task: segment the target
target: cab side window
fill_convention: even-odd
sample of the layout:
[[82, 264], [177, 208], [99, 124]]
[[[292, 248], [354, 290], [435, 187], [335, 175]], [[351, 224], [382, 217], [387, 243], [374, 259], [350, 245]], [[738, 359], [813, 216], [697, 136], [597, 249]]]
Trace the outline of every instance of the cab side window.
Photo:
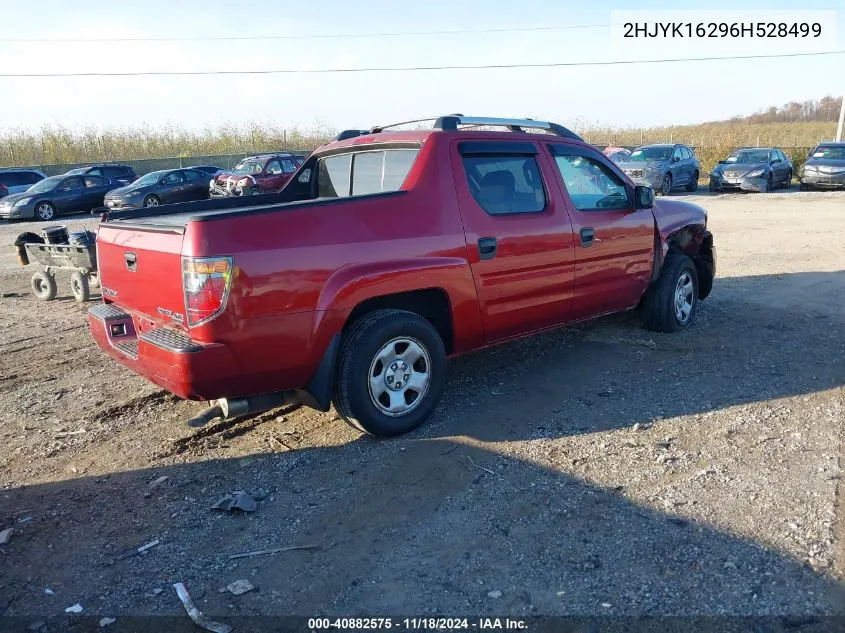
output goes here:
[[605, 165], [593, 158], [577, 154], [560, 154], [555, 156], [555, 161], [560, 172], [567, 192], [574, 206], [580, 211], [597, 211], [630, 209], [630, 204], [626, 188], [622, 180]]
[[462, 158], [469, 188], [476, 201], [488, 215], [506, 215], [542, 212], [546, 207], [546, 195], [536, 158], [531, 156], [504, 154], [466, 154]]

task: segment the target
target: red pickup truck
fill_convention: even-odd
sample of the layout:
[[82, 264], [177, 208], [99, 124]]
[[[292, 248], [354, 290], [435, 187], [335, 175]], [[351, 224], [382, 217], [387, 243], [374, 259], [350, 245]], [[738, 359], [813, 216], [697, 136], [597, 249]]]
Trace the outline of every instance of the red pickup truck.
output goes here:
[[175, 204], [166, 215], [159, 210], [131, 212], [118, 220], [105, 218], [98, 229], [98, 257], [104, 302], [89, 310], [90, 329], [101, 348], [123, 364], [182, 398], [218, 401], [191, 423], [265, 410], [294, 400], [325, 411], [334, 403], [340, 416], [368, 433], [392, 437], [417, 427], [432, 413], [444, 386], [447, 357], [601, 315], [640, 307], [647, 327], [667, 333], [691, 326], [698, 303], [710, 293], [715, 272], [715, 252], [705, 210], [693, 204], [665, 199], [655, 202], [653, 189], [635, 185], [606, 156], [561, 125], [531, 120], [474, 118], [452, 115], [437, 118], [433, 129], [409, 131], [349, 130], [313, 153], [279, 194]]

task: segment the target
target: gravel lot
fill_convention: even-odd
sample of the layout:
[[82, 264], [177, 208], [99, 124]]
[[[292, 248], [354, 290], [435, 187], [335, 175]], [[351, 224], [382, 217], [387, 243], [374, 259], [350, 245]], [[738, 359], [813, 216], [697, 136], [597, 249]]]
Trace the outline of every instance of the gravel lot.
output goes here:
[[[45, 305], [28, 294], [30, 270], [21, 270], [10, 247], [0, 253], [0, 529], [15, 529], [9, 543], [0, 547], [0, 614], [47, 621], [79, 602], [87, 615], [116, 617], [149, 614], [185, 616], [171, 583], [184, 581], [204, 612], [217, 618], [262, 614], [326, 614], [819, 615], [845, 612], [845, 521], [837, 511], [845, 417], [845, 194], [792, 191], [758, 195], [682, 196], [708, 208], [718, 251], [718, 279], [691, 332], [661, 336], [644, 330], [636, 313], [621, 315], [453, 360], [444, 402], [430, 423], [413, 434], [385, 442], [363, 437], [330, 413], [287, 409], [193, 431], [183, 424], [201, 405], [178, 401], [103, 356], [86, 333], [85, 309], [70, 300], [66, 277], [60, 280], [60, 299]], [[261, 497], [255, 514], [230, 516], [209, 509], [220, 496], [236, 489]], [[230, 560], [231, 554], [288, 545], [311, 545], [315, 548]], [[0, 243], [8, 244], [35, 224], [0, 225]], [[217, 591], [237, 579], [248, 579], [257, 589], [239, 596]], [[119, 554], [158, 539], [158, 546], [121, 560]]]

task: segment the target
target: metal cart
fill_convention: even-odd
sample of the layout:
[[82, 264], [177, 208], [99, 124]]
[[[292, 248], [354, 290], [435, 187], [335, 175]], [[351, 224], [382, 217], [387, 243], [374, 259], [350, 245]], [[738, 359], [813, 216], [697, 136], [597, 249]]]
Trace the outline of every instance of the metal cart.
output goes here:
[[99, 287], [99, 278], [97, 270], [96, 242], [85, 245], [28, 243], [24, 245], [29, 259], [44, 266], [44, 272], [37, 272], [32, 276], [31, 283], [33, 294], [39, 299], [45, 301], [53, 300], [57, 293], [57, 285], [55, 277], [55, 270], [72, 270], [70, 283], [73, 296], [78, 303], [90, 300], [90, 289]]

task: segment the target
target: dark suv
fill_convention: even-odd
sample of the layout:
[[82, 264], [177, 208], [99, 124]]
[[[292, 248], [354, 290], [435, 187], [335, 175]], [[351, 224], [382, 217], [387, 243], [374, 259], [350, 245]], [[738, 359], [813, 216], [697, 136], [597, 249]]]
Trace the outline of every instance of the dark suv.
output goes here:
[[684, 186], [687, 191], [692, 192], [696, 191], [700, 172], [700, 163], [691, 147], [681, 144], [654, 144], [637, 147], [626, 160], [616, 163], [636, 184], [649, 186], [662, 195], [668, 195], [673, 188]]
[[45, 178], [45, 174], [39, 170], [23, 168], [4, 168], [0, 170], [0, 194], [4, 188], [7, 192], [1, 195], [20, 193], [26, 191], [29, 187]]
[[103, 177], [116, 184], [116, 186], [124, 186], [130, 184], [139, 178], [131, 166], [119, 164], [96, 164], [70, 170], [66, 174], [73, 175], [93, 175]]

